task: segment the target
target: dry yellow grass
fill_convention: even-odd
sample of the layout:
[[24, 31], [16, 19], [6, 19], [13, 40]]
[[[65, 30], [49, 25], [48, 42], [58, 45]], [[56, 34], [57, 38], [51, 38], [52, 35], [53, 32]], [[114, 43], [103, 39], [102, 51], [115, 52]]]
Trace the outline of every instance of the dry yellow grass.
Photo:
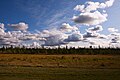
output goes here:
[[120, 55], [115, 55], [117, 56], [113, 55], [40, 55], [34, 54], [36, 55], [30, 54], [0, 54], [0, 66], [21, 66], [25, 67], [23, 66], [36, 67], [61, 67], [72, 68], [70, 67], [75, 68], [118, 68], [116, 69], [120, 68]]

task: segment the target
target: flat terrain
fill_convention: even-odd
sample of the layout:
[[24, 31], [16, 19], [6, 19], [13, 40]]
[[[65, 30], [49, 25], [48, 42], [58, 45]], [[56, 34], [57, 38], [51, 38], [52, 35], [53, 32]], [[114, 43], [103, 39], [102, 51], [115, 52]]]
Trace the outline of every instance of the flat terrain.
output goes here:
[[0, 67], [1, 71], [0, 69], [0, 80], [119, 80], [120, 78], [120, 69], [87, 69], [71, 68], [47, 68], [31, 67]]
[[43, 55], [21, 54], [0, 54], [0, 80], [119, 80], [120, 78], [120, 55]]

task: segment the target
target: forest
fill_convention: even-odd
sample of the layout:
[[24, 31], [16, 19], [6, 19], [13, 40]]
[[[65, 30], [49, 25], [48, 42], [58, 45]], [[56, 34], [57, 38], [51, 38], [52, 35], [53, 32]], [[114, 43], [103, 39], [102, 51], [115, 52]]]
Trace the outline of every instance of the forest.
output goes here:
[[43, 47], [39, 48], [30, 48], [20, 47], [22, 48], [18, 47], [12, 47], [14, 46], [8, 47], [4, 47], [4, 46], [0, 48], [0, 54], [3, 54], [1, 53], [6, 54], [48, 54], [49, 55], [56, 54], [60, 55], [58, 54], [73, 54], [88, 55], [95, 55], [100, 54], [105, 55], [105, 54], [109, 55], [110, 54], [115, 55], [119, 55], [120, 53], [120, 48], [113, 48], [107, 47], [109, 48], [104, 48], [98, 47], [100, 48], [94, 48], [91, 46], [88, 48], [80, 48], [82, 47], [77, 48], [73, 47], [69, 48], [67, 46], [63, 48], [60, 47], [56, 48], [47, 48]]

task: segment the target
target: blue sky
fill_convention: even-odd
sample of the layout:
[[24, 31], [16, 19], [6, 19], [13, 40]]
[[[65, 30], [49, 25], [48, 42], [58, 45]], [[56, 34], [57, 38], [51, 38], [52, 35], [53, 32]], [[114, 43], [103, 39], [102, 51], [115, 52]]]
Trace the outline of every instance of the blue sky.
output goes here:
[[[73, 9], [76, 5], [85, 3], [85, 2], [89, 0], [25, 0], [9, 0], [11, 1], [5, 0], [1, 0], [0, 5], [0, 11], [1, 9], [0, 16], [0, 22], [2, 22], [6, 24], [10, 23], [27, 22], [25, 23], [29, 24], [29, 30], [31, 31], [37, 29], [39, 30], [48, 28], [55, 27], [61, 25], [63, 22], [74, 23], [70, 20], [75, 13], [75, 11]], [[120, 26], [119, 21], [120, 14], [119, 16], [120, 11], [119, 0], [115, 0], [115, 2], [113, 6], [107, 9], [109, 15], [108, 18], [109, 20], [107, 22], [103, 23], [103, 26], [105, 26], [105, 28], [111, 26], [118, 28]], [[105, 1], [103, 0], [92, 0], [95, 1]], [[59, 23], [57, 23], [53, 22], [55, 21]]]
[[[9, 0], [11, 1], [5, 0], [1, 0], [0, 4], [0, 8], [1, 12], [0, 13], [1, 19], [0, 17], [0, 22], [3, 22], [7, 24], [10, 23], [14, 23], [23, 22], [21, 21], [28, 23], [30, 27], [29, 26], [29, 30], [42, 29], [51, 27], [49, 25], [51, 24], [52, 26], [52, 21], [49, 20], [51, 20], [60, 21], [67, 18], [67, 19], [72, 17], [73, 13], [73, 9], [76, 4], [79, 3], [83, 3], [83, 1], [78, 0], [74, 1], [76, 0], [61, 0], [63, 1], [59, 0], [33, 0], [35, 1], [31, 0]], [[58, 25], [60, 25], [60, 22], [58, 22]], [[65, 22], [67, 22], [66, 20]], [[56, 27], [56, 24], [55, 25]]]
[[[120, 31], [120, 13], [119, 15], [120, 11], [120, 0], [115, 0], [114, 5], [111, 7], [107, 9], [108, 15], [108, 21], [104, 23], [103, 24], [104, 28], [107, 30], [108, 27], [113, 27], [119, 29], [119, 33]], [[105, 33], [107, 32], [105, 31], [104, 31]]]
[[[96, 38], [94, 40], [93, 37], [100, 37], [106, 36], [104, 40], [102, 41], [103, 43], [107, 40], [117, 43], [118, 42], [120, 42], [120, 37], [117, 37], [117, 40], [116, 37], [116, 36], [111, 37], [111, 34], [114, 33], [115, 35], [120, 36], [119, 34], [120, 30], [120, 21], [119, 23], [120, 14], [119, 16], [120, 10], [120, 0], [76, 0], [1, 0], [0, 3], [0, 23], [3, 23], [5, 28], [5, 32], [7, 32], [3, 34], [10, 34], [13, 36], [12, 34], [16, 34], [18, 32], [13, 32], [15, 29], [15, 31], [22, 30], [20, 31], [27, 30], [27, 32], [26, 33], [22, 32], [24, 33], [21, 32], [19, 36], [21, 37], [22, 34], [27, 35], [26, 37], [27, 39], [29, 38], [31, 39], [30, 43], [35, 42], [35, 41], [38, 43], [40, 42], [38, 41], [35, 40], [38, 39], [38, 36], [36, 37], [36, 35], [40, 35], [43, 37], [39, 36], [40, 39], [43, 38], [47, 39], [48, 41], [45, 41], [45, 44], [51, 43], [52, 44], [52, 42], [49, 42], [50, 41], [55, 38], [56, 39], [56, 35], [60, 36], [60, 40], [59, 40], [55, 40], [59, 42], [53, 43], [54, 44], [56, 45], [62, 43], [62, 44], [75, 45], [78, 43], [74, 41], [82, 41], [78, 44], [84, 45], [85, 43], [86, 45], [90, 43], [94, 43], [95, 42], [90, 42], [95, 40], [97, 42]], [[82, 12], [77, 9], [76, 11], [75, 8], [78, 5], [83, 5], [87, 7], [90, 1], [95, 3], [96, 2], [100, 3], [104, 3], [108, 1], [112, 2], [113, 1], [114, 1], [114, 4], [112, 6], [108, 7], [100, 8], [95, 8], [98, 10], [92, 10], [88, 13], [92, 13], [92, 14], [88, 14], [86, 17], [85, 14], [87, 12]], [[94, 14], [96, 14], [102, 16], [102, 21], [98, 20], [96, 21], [98, 22], [94, 22], [93, 17], [95, 16], [89, 17], [92, 19], [91, 21], [84, 21], [80, 22], [78, 21], [82, 19], [81, 18], [85, 19], [85, 20], [89, 18], [88, 16], [90, 16]], [[61, 35], [64, 35], [64, 39], [62, 38], [61, 40]], [[21, 43], [20, 44], [25, 42], [26, 41], [21, 42], [21, 39], [16, 39], [19, 40], [20, 40]], [[33, 41], [33, 36], [36, 38], [36, 39]], [[75, 44], [70, 43], [68, 43], [72, 41]], [[48, 36], [46, 38], [46, 31]], [[9, 28], [11, 27], [15, 28], [13, 29]], [[32, 34], [28, 36], [28, 33], [30, 34]], [[94, 12], [98, 12], [97, 13], [93, 13]], [[104, 15], [108, 15], [107, 17]], [[6, 39], [2, 41], [6, 41]], [[77, 16], [76, 17], [76, 18], [73, 17]], [[43, 36], [44, 35], [45, 35], [44, 38]], [[60, 34], [55, 34], [58, 33]], [[92, 37], [91, 39], [89, 38]], [[37, 30], [37, 34], [36, 32]], [[109, 40], [108, 38], [109, 36]]]

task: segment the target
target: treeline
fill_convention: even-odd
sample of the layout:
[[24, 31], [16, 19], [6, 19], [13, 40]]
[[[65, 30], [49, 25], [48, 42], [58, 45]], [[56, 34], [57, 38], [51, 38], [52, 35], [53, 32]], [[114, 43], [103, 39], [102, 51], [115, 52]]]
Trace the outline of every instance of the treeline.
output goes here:
[[61, 48], [59, 47], [54, 49], [52, 48], [43, 48], [45, 47], [39, 48], [29, 48], [21, 47], [23, 48], [15, 47], [11, 47], [13, 46], [7, 48], [5, 47], [0, 48], [0, 53], [3, 54], [1, 53], [8, 54], [59, 54], [57, 55], [62, 54], [79, 54], [84, 55], [85, 54], [90, 55], [94, 54], [92, 55], [101, 54], [108, 54], [117, 55], [115, 54], [119, 55], [120, 53], [120, 48], [92, 48], [90, 45], [90, 48], [67, 48], [69, 47]]

